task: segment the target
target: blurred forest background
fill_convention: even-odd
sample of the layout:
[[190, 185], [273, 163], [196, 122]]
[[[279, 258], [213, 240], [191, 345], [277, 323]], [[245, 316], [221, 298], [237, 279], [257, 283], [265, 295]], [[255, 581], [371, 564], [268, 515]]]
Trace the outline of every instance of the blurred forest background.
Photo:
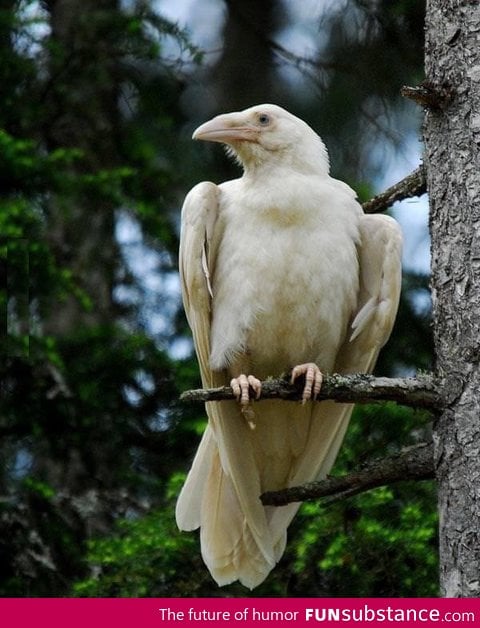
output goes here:
[[[217, 146], [195, 144], [189, 139], [194, 128], [212, 115], [264, 102], [277, 102], [308, 122], [323, 137], [330, 151], [333, 175], [347, 181], [365, 201], [415, 144], [419, 162], [421, 112], [398, 95], [402, 84], [416, 84], [423, 79], [423, 0], [260, 1], [256, 0], [0, 0], [0, 255], [2, 336], [0, 370], [0, 596], [245, 596], [251, 593], [237, 584], [218, 590], [202, 563], [196, 533], [178, 533], [173, 516], [174, 502], [204, 427], [203, 408], [178, 403], [180, 391], [199, 386], [198, 372], [179, 297], [177, 263], [179, 213], [183, 196], [199, 180], [219, 181], [240, 173]], [[338, 503], [305, 503], [291, 527], [286, 555], [255, 596], [428, 596], [437, 594], [436, 498], [433, 483], [423, 482], [380, 488]], [[346, 473], [364, 462], [426, 438], [430, 417], [424, 413], [388, 404], [358, 407], [334, 473]], [[405, 273], [401, 310], [393, 336], [378, 365], [377, 374], [404, 374], [431, 367], [432, 354], [428, 304], [428, 278], [410, 265]], [[188, 17], [188, 25], [174, 21], [175, 7]], [[407, 244], [419, 234], [406, 232]]]

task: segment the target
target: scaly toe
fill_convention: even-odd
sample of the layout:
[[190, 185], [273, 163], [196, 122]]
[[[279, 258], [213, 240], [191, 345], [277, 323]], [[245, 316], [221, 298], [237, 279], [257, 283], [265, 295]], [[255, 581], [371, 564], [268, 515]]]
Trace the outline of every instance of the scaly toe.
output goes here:
[[261, 381], [252, 375], [248, 375], [247, 379], [250, 386], [253, 390], [255, 394], [255, 399], [259, 399], [262, 389]]
[[249, 404], [249, 383], [246, 375], [240, 374], [237, 378], [233, 378], [230, 383], [230, 385], [237, 400], [242, 404]]
[[230, 385], [236, 398], [243, 406], [250, 402], [250, 386], [255, 394], [255, 399], [259, 399], [261, 392], [261, 381], [252, 375], [240, 374], [237, 378], [233, 378], [230, 382]]
[[301, 375], [305, 375], [305, 384], [302, 396], [302, 403], [306, 403], [306, 401], [313, 399], [315, 400], [320, 392], [323, 379], [322, 373], [317, 365], [313, 363], [308, 363], [304, 364], [298, 365], [292, 369], [291, 383], [294, 383], [295, 379]]

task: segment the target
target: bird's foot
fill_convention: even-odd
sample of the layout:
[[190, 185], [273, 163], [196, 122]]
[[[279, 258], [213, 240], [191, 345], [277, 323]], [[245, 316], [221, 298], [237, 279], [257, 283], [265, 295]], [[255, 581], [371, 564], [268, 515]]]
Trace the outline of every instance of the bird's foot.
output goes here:
[[255, 414], [251, 405], [250, 394], [250, 387], [253, 391], [255, 400], [260, 397], [262, 387], [261, 385], [261, 381], [252, 375], [241, 374], [238, 377], [231, 380], [230, 385], [237, 400], [241, 405], [241, 411], [248, 423], [251, 429], [255, 429]]
[[292, 370], [291, 379], [292, 385], [298, 376], [305, 375], [305, 384], [302, 396], [302, 403], [304, 404], [311, 399], [315, 400], [320, 392], [323, 380], [323, 376], [318, 366], [314, 363], [307, 363], [295, 366]]
[[243, 406], [250, 402], [250, 387], [252, 388], [255, 394], [255, 399], [259, 399], [261, 392], [261, 381], [252, 375], [247, 375], [242, 374], [231, 380], [230, 385], [236, 398]]

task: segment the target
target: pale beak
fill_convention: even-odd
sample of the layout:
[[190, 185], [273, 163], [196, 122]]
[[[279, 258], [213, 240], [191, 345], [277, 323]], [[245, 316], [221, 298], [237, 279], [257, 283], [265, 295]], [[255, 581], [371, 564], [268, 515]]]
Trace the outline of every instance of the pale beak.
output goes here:
[[231, 113], [218, 116], [198, 127], [193, 134], [192, 139], [227, 143], [242, 141], [256, 141], [258, 137], [259, 129], [252, 125], [241, 121], [241, 116], [236, 113]]

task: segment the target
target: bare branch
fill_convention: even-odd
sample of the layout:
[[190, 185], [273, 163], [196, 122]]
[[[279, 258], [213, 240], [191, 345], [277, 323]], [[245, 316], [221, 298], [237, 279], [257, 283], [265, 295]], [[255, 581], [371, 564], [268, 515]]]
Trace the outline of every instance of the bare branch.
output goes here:
[[[321, 401], [329, 399], [344, 403], [368, 403], [384, 401], [394, 401], [403, 405], [433, 409], [440, 407], [441, 403], [441, 398], [432, 375], [422, 375], [415, 378], [397, 378], [375, 377], [371, 375], [363, 374], [343, 375], [335, 374], [325, 376], [322, 384], [322, 388], [317, 400]], [[298, 401], [302, 400], [303, 382], [301, 378], [291, 385], [288, 376], [277, 379], [268, 379], [262, 382], [262, 392], [259, 401], [274, 398], [290, 401]], [[233, 392], [229, 386], [219, 388], [191, 390], [185, 391], [179, 398], [183, 401], [200, 402], [230, 400], [235, 399]]]
[[264, 505], [282, 506], [290, 503], [328, 497], [323, 503], [331, 503], [369, 490], [373, 488], [406, 480], [425, 480], [434, 478], [433, 443], [422, 443], [402, 450], [398, 453], [384, 458], [372, 461], [359, 470], [342, 477], [329, 477], [324, 480], [310, 483], [277, 491], [267, 492], [259, 496]]
[[425, 170], [423, 164], [409, 175], [380, 194], [362, 204], [365, 213], [376, 213], [387, 210], [394, 202], [421, 195], [426, 192], [426, 183]]
[[412, 100], [422, 107], [435, 111], [439, 111], [446, 108], [450, 104], [454, 97], [455, 93], [452, 87], [446, 83], [440, 85], [436, 85], [428, 81], [425, 81], [419, 85], [414, 87], [408, 86], [403, 86], [400, 91], [402, 96]]

